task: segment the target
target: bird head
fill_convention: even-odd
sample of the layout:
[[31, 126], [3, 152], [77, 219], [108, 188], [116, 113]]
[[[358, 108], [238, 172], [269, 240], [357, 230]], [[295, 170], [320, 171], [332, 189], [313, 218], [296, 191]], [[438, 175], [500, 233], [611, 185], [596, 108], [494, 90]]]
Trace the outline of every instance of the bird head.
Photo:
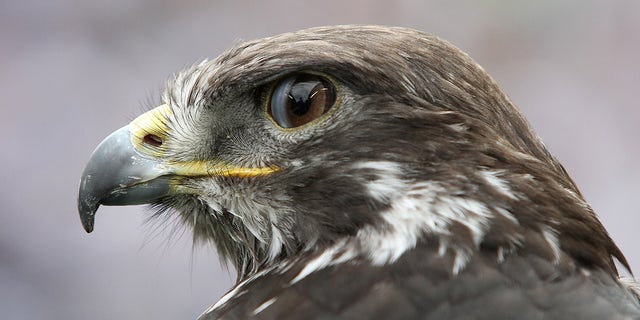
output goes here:
[[85, 231], [92, 232], [95, 214], [100, 205], [151, 204], [161, 214], [176, 214], [192, 228], [195, 240], [214, 243], [220, 255], [234, 264], [241, 277], [282, 260], [343, 243], [342, 257], [367, 260], [374, 264], [389, 263], [421, 243], [431, 243], [444, 253], [452, 252], [455, 273], [472, 254], [485, 253], [499, 260], [524, 251], [560, 263], [570, 257], [582, 265], [614, 271], [613, 258], [624, 259], [560, 163], [547, 150], [515, 106], [479, 65], [451, 44], [427, 34], [408, 29], [367, 26], [342, 26], [316, 28], [238, 44], [214, 60], [201, 62], [168, 80], [160, 106], [147, 112], [107, 137], [95, 150], [81, 178], [78, 206]]

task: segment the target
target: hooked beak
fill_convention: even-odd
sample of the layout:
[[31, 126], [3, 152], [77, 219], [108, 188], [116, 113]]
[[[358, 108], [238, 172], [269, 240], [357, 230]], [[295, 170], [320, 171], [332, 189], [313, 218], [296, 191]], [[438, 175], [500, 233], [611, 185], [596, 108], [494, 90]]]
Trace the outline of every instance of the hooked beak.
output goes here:
[[[78, 208], [83, 227], [88, 233], [93, 230], [95, 214], [100, 205], [130, 205], [150, 203], [168, 194], [171, 177], [173, 169], [162, 161], [162, 141], [166, 140], [168, 129], [168, 120], [172, 115], [171, 109], [166, 105], [162, 105], [145, 113], [134, 120], [129, 124], [112, 133], [100, 143], [91, 156], [83, 172], [80, 183], [78, 202]], [[153, 139], [151, 145], [149, 139]]]
[[165, 196], [182, 193], [194, 193], [192, 189], [180, 187], [180, 181], [185, 177], [230, 176], [245, 178], [268, 175], [281, 170], [276, 167], [261, 167], [251, 168], [234, 166], [214, 159], [210, 160], [177, 161], [168, 159], [166, 156], [169, 127], [173, 114], [170, 106], [162, 105], [147, 112], [111, 134], [100, 143], [91, 156], [83, 172], [80, 182], [78, 201], [78, 209], [83, 227], [89, 233], [93, 231], [95, 214], [100, 205], [134, 205], [151, 203]]
[[140, 154], [130, 142], [130, 126], [128, 125], [114, 132], [102, 141], [93, 153], [85, 168], [81, 178], [78, 201], [78, 208], [83, 227], [89, 234], [93, 229], [95, 213], [100, 205], [130, 205], [150, 203], [159, 198], [169, 193], [169, 177], [170, 171], [158, 160]]

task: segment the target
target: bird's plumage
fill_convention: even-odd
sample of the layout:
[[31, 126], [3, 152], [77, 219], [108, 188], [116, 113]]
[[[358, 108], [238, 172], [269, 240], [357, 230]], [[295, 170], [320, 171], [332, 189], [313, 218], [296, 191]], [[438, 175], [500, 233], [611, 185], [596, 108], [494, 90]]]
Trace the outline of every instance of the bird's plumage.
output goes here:
[[[84, 171], [79, 207], [87, 228], [99, 204], [140, 203], [137, 191], [143, 189], [144, 200], [166, 212], [176, 212], [194, 231], [194, 239], [213, 242], [221, 255], [238, 269], [238, 285], [203, 315], [203, 319], [256, 317], [280, 319], [314, 318], [507, 319], [640, 319], [639, 297], [619, 281], [614, 259], [629, 268], [623, 256], [560, 163], [548, 151], [513, 104], [481, 67], [450, 43], [410, 29], [367, 26], [340, 26], [315, 28], [239, 44], [212, 61], [206, 61], [183, 72], [168, 82], [163, 98], [164, 106], [120, 130], [132, 136], [131, 151], [146, 160], [142, 180], [117, 180], [116, 187], [93, 188], [98, 165]], [[281, 117], [296, 117], [319, 106], [316, 116], [282, 125]], [[275, 104], [283, 100], [299, 109], [274, 116]], [[299, 82], [298, 92], [282, 95]], [[116, 143], [108, 138], [99, 150]], [[156, 169], [150, 175], [147, 162]]]

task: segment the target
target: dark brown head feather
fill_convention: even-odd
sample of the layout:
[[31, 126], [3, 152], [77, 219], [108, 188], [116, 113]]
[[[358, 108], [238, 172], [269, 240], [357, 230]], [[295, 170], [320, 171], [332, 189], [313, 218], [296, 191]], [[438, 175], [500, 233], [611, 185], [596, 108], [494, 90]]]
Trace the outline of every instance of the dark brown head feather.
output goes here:
[[[448, 186], [452, 192], [511, 212], [519, 223], [495, 220], [481, 247], [495, 249], [519, 239], [526, 242], [528, 233], [532, 244], [545, 226], [557, 232], [561, 250], [582, 266], [601, 268], [615, 274], [614, 257], [628, 268], [625, 258], [609, 236], [563, 167], [549, 152], [514, 105], [487, 73], [467, 55], [452, 45], [431, 35], [408, 29], [367, 26], [340, 26], [310, 29], [240, 44], [200, 67], [203, 71], [198, 74], [200, 89], [191, 89], [187, 104], [197, 100], [193, 95], [201, 95], [202, 103], [212, 108], [230, 101], [243, 101], [256, 104], [256, 114], [260, 114], [266, 90], [276, 80], [295, 72], [315, 72], [328, 75], [336, 80], [349, 104], [336, 114], [330, 129], [314, 135], [307, 140], [283, 144], [270, 162], [300, 161], [305, 166], [285, 169], [262, 187], [283, 193], [292, 202], [280, 204], [291, 207], [286, 226], [280, 226], [290, 238], [285, 239], [286, 256], [311, 245], [331, 243], [341, 237], [354, 235], [361, 227], [378, 222], [377, 213], [391, 204], [369, 198], [347, 167], [359, 161], [389, 161], [403, 166], [407, 181], [433, 181]], [[478, 173], [483, 167], [502, 172], [501, 177], [518, 196], [515, 200], [499, 194], [482, 180]], [[265, 253], [244, 250], [251, 253], [235, 259], [238, 265], [247, 256], [259, 257]], [[220, 247], [232, 257], [234, 244]], [[247, 235], [246, 231], [235, 232], [236, 238]], [[226, 232], [232, 234], [237, 226], [232, 224]], [[234, 241], [217, 239], [226, 245]], [[220, 237], [221, 230], [213, 232]]]

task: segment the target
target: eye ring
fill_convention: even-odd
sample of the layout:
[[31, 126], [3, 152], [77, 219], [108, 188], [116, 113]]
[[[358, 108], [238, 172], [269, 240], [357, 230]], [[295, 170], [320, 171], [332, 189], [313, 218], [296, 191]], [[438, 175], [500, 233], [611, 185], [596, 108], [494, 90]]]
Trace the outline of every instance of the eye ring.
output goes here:
[[298, 73], [284, 77], [275, 83], [270, 93], [266, 108], [269, 116], [277, 125], [284, 129], [295, 129], [304, 126], [321, 118], [335, 107], [337, 103], [337, 91], [333, 82], [326, 77], [312, 73]]

